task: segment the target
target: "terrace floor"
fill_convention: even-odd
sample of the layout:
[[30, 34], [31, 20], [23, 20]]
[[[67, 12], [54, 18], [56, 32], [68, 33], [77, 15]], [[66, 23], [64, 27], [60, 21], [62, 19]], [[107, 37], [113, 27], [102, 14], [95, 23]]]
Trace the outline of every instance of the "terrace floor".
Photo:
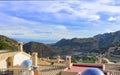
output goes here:
[[43, 75], [60, 75], [60, 72], [64, 70], [66, 68], [64, 64], [55, 64], [53, 65], [48, 65], [40, 66], [40, 73], [38, 74]]

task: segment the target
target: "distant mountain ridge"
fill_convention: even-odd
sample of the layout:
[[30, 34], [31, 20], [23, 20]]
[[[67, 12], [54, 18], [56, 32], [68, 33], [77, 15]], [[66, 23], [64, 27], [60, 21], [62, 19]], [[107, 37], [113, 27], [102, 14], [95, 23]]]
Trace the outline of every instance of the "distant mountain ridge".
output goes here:
[[114, 32], [102, 34], [100, 34], [93, 37], [96, 38], [99, 40], [99, 47], [102, 48], [100, 47], [105, 47], [116, 43], [120, 43], [120, 31], [116, 31], [118, 32]]
[[[103, 34], [99, 34], [89, 38], [78, 38], [66, 39], [62, 39], [59, 41], [53, 44], [46, 45], [46, 44], [41, 43], [37, 42], [33, 42], [25, 43], [24, 46], [24, 50], [29, 53], [34, 52], [38, 52], [38, 56], [40, 57], [44, 57], [51, 56], [55, 54], [55, 55], [60, 54], [70, 54], [74, 52], [74, 51], [81, 52], [100, 52], [102, 53], [108, 51], [106, 50], [110, 48], [108, 47], [112, 47], [115, 46], [120, 47], [120, 31], [115, 32], [107, 33]], [[17, 41], [14, 40], [2, 35], [0, 35], [0, 49], [3, 50], [1, 49], [17, 50], [17, 43], [18, 45]], [[113, 52], [115, 55], [116, 53], [115, 51], [115, 53]]]
[[[28, 53], [37, 52], [39, 57], [48, 57], [54, 55], [54, 52], [44, 44], [43, 43], [33, 42], [28, 42], [30, 43], [26, 43], [23, 45], [24, 51]], [[13, 51], [17, 51], [18, 49], [18, 42], [15, 40], [5, 36], [1, 35], [0, 36], [0, 50], [6, 50]]]
[[91, 49], [89, 50], [94, 49], [98, 49], [98, 40], [94, 38], [81, 38], [83, 39], [78, 38], [75, 38], [71, 39], [63, 39], [59, 41], [53, 45], [52, 44], [53, 49], [57, 48], [56, 49], [58, 48], [62, 50], [72, 50], [83, 51], [84, 52], [86, 50]]
[[97, 35], [90, 38], [80, 38], [66, 39], [62, 39], [54, 44], [50, 46], [53, 50], [71, 50], [76, 51], [89, 52], [104, 49], [102, 48], [106, 48], [112, 45], [119, 44], [120, 44], [120, 31], [116, 31], [118, 32], [114, 32], [102, 34]]
[[48, 47], [44, 44], [42, 43], [34, 42], [30, 42], [25, 44], [24, 43], [23, 49], [24, 47], [24, 51], [28, 53], [37, 52], [39, 57], [48, 57], [53, 55], [53, 51]]

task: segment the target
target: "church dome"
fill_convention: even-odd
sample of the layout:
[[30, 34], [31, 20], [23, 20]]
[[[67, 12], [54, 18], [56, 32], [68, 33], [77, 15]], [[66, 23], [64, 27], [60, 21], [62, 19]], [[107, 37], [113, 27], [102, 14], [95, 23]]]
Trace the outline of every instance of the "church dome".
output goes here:
[[22, 66], [27, 67], [32, 66], [32, 61], [30, 60], [25, 60], [22, 64]]
[[86, 69], [85, 71], [83, 71], [82, 75], [104, 75], [104, 74], [100, 69], [96, 68], [90, 68]]

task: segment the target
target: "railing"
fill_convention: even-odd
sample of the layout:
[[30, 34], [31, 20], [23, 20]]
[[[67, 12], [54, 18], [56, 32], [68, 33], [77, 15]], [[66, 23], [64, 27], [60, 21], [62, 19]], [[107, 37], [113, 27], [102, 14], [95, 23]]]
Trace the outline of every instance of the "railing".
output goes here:
[[120, 71], [120, 64], [105, 64], [105, 70], [111, 70], [114, 71], [112, 70], [116, 71]]
[[17, 69], [13, 68], [14, 69], [10, 68], [12, 69], [8, 68], [10, 69], [6, 68], [8, 69], [4, 68], [0, 68], [0, 75], [30, 75], [30, 71], [26, 69], [19, 69], [15, 68]]
[[40, 73], [38, 74], [43, 75], [61, 75], [61, 71], [63, 71], [66, 67], [63, 65], [51, 65], [47, 66], [40, 66], [40, 70], [39, 71]]
[[110, 70], [105, 72], [107, 72], [107, 75], [120, 75], [120, 71], [112, 71]]
[[105, 71], [107, 74], [108, 75], [120, 75], [120, 64], [105, 64]]

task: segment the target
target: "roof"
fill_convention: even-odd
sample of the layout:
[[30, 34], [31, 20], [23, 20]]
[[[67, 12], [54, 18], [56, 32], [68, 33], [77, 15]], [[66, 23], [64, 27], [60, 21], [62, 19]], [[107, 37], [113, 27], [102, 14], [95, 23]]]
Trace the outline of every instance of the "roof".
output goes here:
[[89, 68], [90, 67], [85, 67], [75, 66], [70, 67], [72, 68], [65, 70], [68, 72], [77, 72], [81, 73], [85, 70]]
[[30, 55], [24, 52], [20, 52], [16, 51], [17, 52], [0, 52], [0, 60], [4, 60], [8, 58], [9, 57], [15, 56], [17, 54], [21, 53], [25, 55], [30, 57]]
[[70, 69], [66, 69], [67, 72], [79, 72], [80, 74], [84, 71], [89, 68], [98, 68], [102, 70], [103, 70], [103, 66], [100, 64], [94, 64], [88, 63], [90, 64], [86, 63], [82, 63], [78, 64], [73, 64]]

